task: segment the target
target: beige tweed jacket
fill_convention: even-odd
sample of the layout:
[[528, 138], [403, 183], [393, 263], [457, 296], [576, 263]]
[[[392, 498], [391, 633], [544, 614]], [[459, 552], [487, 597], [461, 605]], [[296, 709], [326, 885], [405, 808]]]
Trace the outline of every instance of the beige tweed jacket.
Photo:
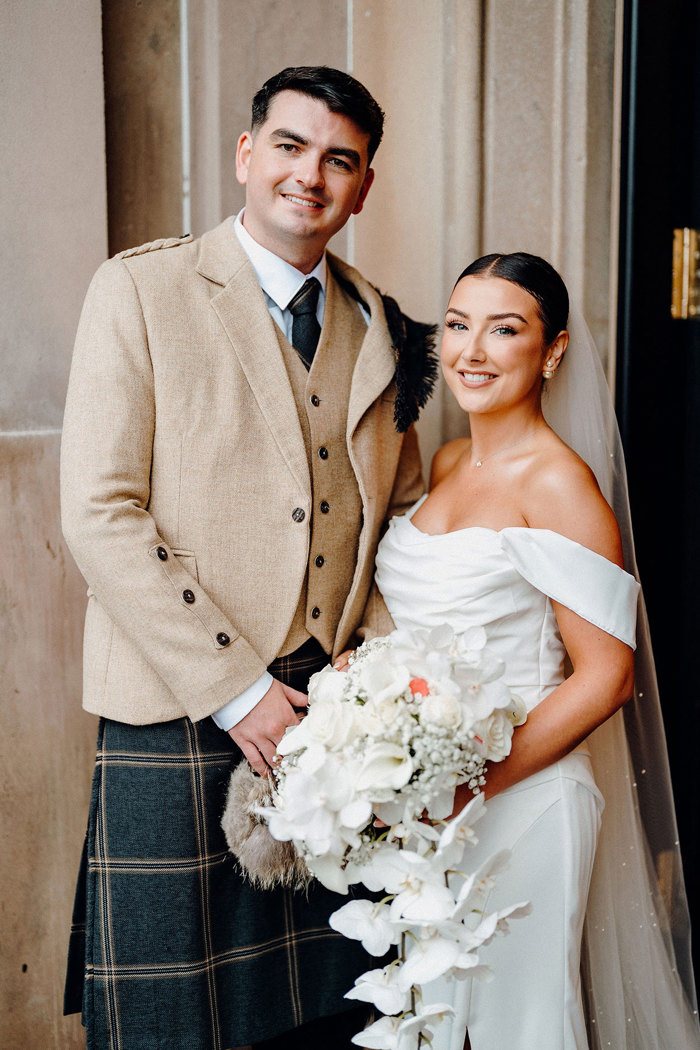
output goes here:
[[[292, 622], [308, 563], [312, 499], [308, 460], [298, 415], [275, 329], [253, 270], [228, 220], [200, 239], [160, 241], [123, 253], [99, 267], [88, 292], [78, 331], [67, 400], [62, 443], [62, 514], [65, 537], [89, 588], [84, 641], [84, 707], [92, 712], [135, 725], [188, 716], [195, 721], [212, 713], [255, 681], [280, 650]], [[343, 649], [366, 617], [377, 543], [387, 517], [405, 510], [423, 491], [415, 433], [397, 434], [393, 422], [395, 360], [379, 295], [353, 268], [329, 256], [332, 272], [354, 284], [372, 314], [351, 381], [346, 445], [362, 498], [363, 522], [352, 586], [338, 617], [334, 653]]]

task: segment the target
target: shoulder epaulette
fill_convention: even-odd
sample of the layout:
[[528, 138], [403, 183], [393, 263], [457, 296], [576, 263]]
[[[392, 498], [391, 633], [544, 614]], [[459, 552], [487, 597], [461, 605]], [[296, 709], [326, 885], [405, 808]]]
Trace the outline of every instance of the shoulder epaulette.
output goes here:
[[179, 237], [163, 238], [148, 242], [141, 245], [124, 250], [117, 254], [116, 258], [128, 258], [167, 248], [183, 245], [193, 240], [192, 234], [186, 234]]

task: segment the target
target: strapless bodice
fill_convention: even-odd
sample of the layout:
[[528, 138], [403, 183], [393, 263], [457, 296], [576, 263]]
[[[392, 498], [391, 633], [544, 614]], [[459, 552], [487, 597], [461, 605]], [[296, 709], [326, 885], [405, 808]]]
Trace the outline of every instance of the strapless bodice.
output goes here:
[[515, 527], [497, 531], [479, 526], [433, 536], [419, 531], [410, 519], [426, 497], [422, 498], [406, 515], [392, 519], [378, 550], [376, 580], [396, 627], [410, 629], [435, 627], [448, 622], [458, 633], [472, 626], [485, 627], [488, 647], [506, 663], [506, 682], [531, 708], [563, 680], [566, 655], [551, 601], [558, 602], [634, 648], [638, 585], [635, 579], [615, 564], [562, 535], [546, 530]]

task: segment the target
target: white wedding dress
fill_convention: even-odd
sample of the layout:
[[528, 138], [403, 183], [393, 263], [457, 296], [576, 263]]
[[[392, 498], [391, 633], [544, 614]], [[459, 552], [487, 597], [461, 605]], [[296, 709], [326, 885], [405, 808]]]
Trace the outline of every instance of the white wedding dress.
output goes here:
[[[452, 1002], [457, 1016], [444, 1024], [433, 1042], [433, 1050], [462, 1050], [468, 1027], [472, 1050], [585, 1050], [589, 1046], [583, 1010], [580, 973], [581, 938], [594, 857], [604, 803], [595, 782], [585, 744], [560, 761], [488, 801], [486, 814], [476, 826], [479, 845], [466, 847], [464, 870], [474, 870], [480, 860], [505, 847], [513, 851], [508, 870], [498, 876], [487, 909], [530, 900], [532, 915], [513, 922], [508, 936], [499, 935], [481, 953], [481, 960], [493, 966], [494, 980], [435, 982], [424, 989], [425, 1002]], [[554, 600], [634, 648], [638, 585], [635, 578], [601, 556], [552, 531], [517, 527], [497, 531], [476, 526], [434, 536], [419, 531], [410, 519], [425, 497], [406, 516], [393, 519], [378, 551], [376, 581], [397, 627], [411, 630], [449, 624], [459, 633], [476, 624], [485, 627], [488, 647], [506, 663], [505, 680], [531, 710], [563, 680], [566, 656], [552, 605]]]

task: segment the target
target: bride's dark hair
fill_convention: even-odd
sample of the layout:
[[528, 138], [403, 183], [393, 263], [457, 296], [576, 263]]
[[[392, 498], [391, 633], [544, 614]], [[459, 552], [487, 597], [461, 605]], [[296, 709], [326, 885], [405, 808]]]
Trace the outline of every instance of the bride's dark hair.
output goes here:
[[566, 329], [569, 311], [569, 299], [566, 287], [559, 273], [543, 258], [522, 251], [508, 254], [497, 253], [484, 256], [471, 263], [459, 276], [455, 285], [466, 276], [500, 277], [522, 287], [538, 302], [538, 312], [544, 328], [545, 341], [549, 346], [561, 331]]

